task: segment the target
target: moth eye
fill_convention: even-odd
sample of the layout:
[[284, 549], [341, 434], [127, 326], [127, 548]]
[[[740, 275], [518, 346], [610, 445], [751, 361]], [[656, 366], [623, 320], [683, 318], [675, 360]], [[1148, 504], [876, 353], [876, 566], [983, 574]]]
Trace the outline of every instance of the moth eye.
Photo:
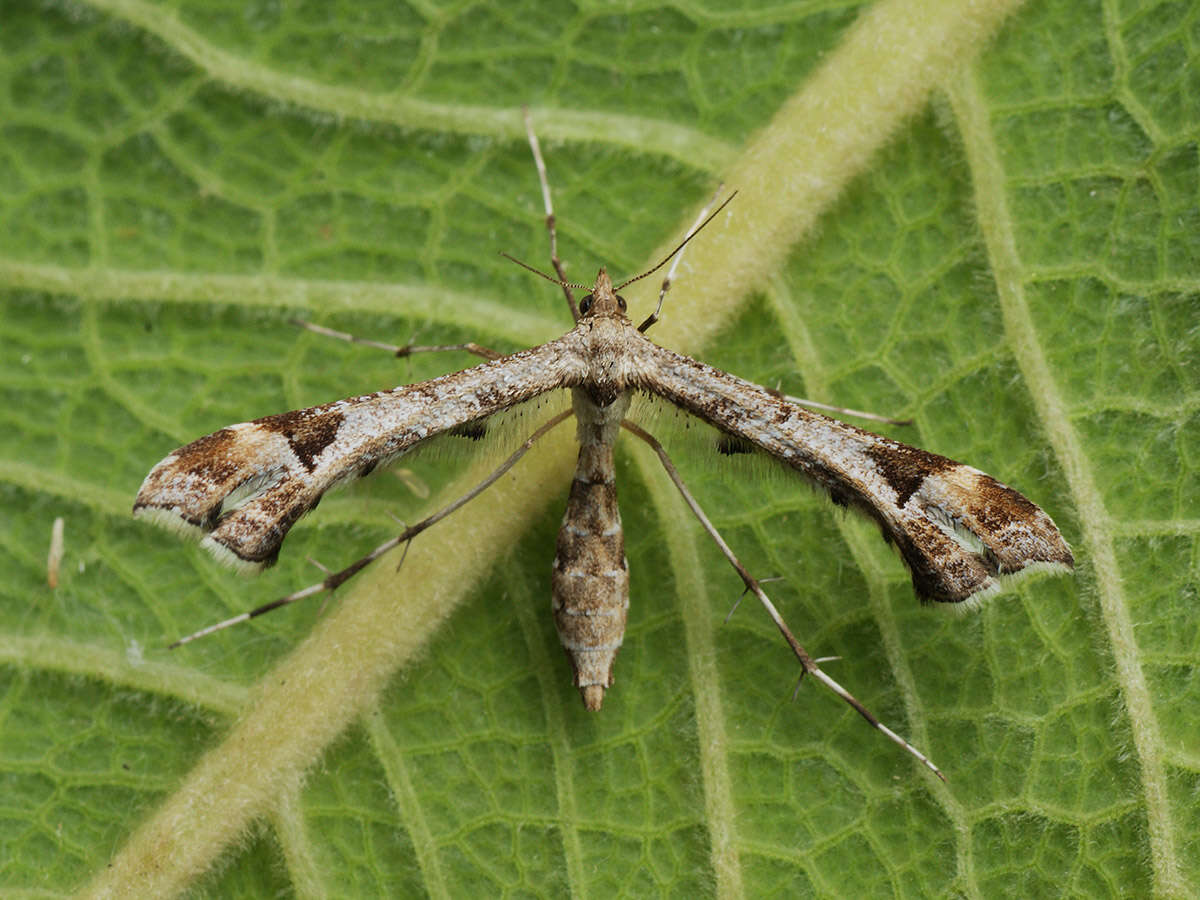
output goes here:
[[627, 308], [626, 300], [618, 294], [617, 298], [619, 309], [623, 312], [625, 312]]
[[580, 300], [579, 310], [581, 315], [585, 315], [591, 310], [593, 299], [591, 293]]

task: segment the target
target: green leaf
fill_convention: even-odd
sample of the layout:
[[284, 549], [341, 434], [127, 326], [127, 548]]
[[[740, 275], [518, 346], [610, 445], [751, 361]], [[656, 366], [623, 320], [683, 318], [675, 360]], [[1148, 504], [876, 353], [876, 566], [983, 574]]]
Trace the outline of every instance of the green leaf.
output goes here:
[[[1190, 4], [884, 2], [878, 6], [606, 7], [177, 4], [103, 0], [89, 4], [0, 6], [0, 411], [4, 619], [0, 624], [0, 874], [8, 893], [143, 896], [614, 894], [1193, 896], [1199, 884], [1197, 619], [1200, 260], [1200, 16]], [[694, 492], [751, 572], [783, 576], [768, 589], [802, 643], [875, 713], [926, 751], [950, 777], [943, 786], [815, 683], [789, 701], [797, 666], [764, 614], [748, 602], [722, 624], [741, 587], [647, 453], [627, 446], [618, 465], [634, 597], [615, 685], [598, 715], [581, 709], [549, 615], [549, 563], [571, 465], [570, 434], [537, 449], [487, 494], [342, 591], [167, 653], [169, 640], [318, 579], [307, 558], [339, 567], [475, 482], [494, 462], [419, 456], [330, 497], [290, 535], [278, 567], [254, 582], [226, 572], [199, 550], [128, 516], [140, 479], [168, 451], [226, 424], [434, 376], [472, 360], [432, 355], [403, 360], [294, 330], [293, 315], [380, 340], [531, 346], [568, 328], [560, 294], [497, 256], [547, 259], [541, 200], [519, 114], [530, 103], [551, 173], [562, 254], [573, 277], [636, 272], [662, 255], [721, 181], [740, 192], [729, 211], [690, 247], [653, 339], [750, 379], [821, 400], [915, 419], [890, 435], [970, 463], [1023, 490], [1055, 518], [1077, 553], [1076, 577], [1030, 580], [966, 618], [919, 608], [903, 567], [871, 528], [789, 479], [771, 479], [680, 445], [676, 462]], [[58, 588], [46, 586], [46, 557], [54, 518], [66, 522]], [[650, 310], [657, 289], [649, 278], [627, 294], [635, 311]]]

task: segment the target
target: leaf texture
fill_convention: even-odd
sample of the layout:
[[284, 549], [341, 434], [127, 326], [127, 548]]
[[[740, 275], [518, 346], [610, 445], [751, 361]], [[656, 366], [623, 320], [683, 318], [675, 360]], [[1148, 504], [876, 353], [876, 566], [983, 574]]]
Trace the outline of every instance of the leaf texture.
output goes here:
[[[1197, 594], [1200, 253], [1200, 15], [1189, 3], [928, 3], [639, 6], [633, 13], [540, 4], [448, 7], [92, 3], [2, 5], [0, 35], [0, 483], [3, 559], [0, 884], [15, 894], [113, 896], [717, 895], [726, 896], [1194, 896], [1200, 882], [1195, 795], [1200, 778]], [[482, 498], [328, 601], [281, 612], [168, 654], [169, 640], [315, 580], [308, 557], [337, 568], [475, 482], [493, 461], [422, 455], [331, 497], [295, 528], [275, 569], [250, 582], [128, 515], [140, 479], [169, 450], [227, 424], [437, 375], [471, 363], [467, 357], [394, 358], [291, 329], [293, 315], [391, 343], [477, 341], [509, 352], [566, 331], [562, 297], [496, 255], [502, 249], [540, 265], [547, 255], [540, 197], [519, 114], [531, 105], [554, 189], [562, 255], [573, 278], [637, 272], [675, 241], [720, 180], [740, 192], [728, 215], [688, 250], [654, 340], [785, 392], [916, 420], [888, 434], [989, 471], [1044, 506], [1076, 549], [1076, 578], [1030, 580], [965, 619], [920, 608], [901, 564], [872, 529], [786, 477], [774, 479], [678, 440], [675, 462], [727, 540], [768, 587], [798, 637], [878, 715], [929, 753], [951, 779], [943, 787], [813, 684], [788, 702], [797, 670], [767, 618], [748, 603], [722, 624], [740, 586], [648, 454], [628, 446], [618, 464], [632, 581], [630, 628], [602, 714], [581, 710], [549, 613], [549, 565], [572, 462], [571, 441], [547, 442]], [[51, 523], [62, 515], [67, 540], [57, 589], [45, 586]], [[627, 292], [634, 311], [651, 310], [655, 284]]]

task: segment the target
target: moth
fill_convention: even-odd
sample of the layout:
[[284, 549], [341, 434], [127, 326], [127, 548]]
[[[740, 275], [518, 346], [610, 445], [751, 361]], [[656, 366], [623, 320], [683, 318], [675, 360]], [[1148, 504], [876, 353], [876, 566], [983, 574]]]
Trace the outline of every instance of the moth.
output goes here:
[[[317, 592], [334, 588], [390, 547], [406, 541], [488, 486], [549, 428], [573, 415], [580, 449], [551, 568], [552, 602], [556, 625], [585, 707], [597, 711], [614, 680], [614, 662], [623, 640], [629, 600], [629, 574], [615, 484], [614, 445], [622, 428], [649, 443], [705, 528], [766, 608], [806, 672], [826, 684], [874, 725], [940, 775], [930, 760], [880, 722], [820, 668], [796, 640], [758, 582], [742, 567], [685, 487], [658, 440], [626, 417], [635, 394], [655, 397], [714, 427], [729, 447], [753, 447], [822, 488], [834, 502], [871, 517], [911, 571], [914, 590], [923, 601], [969, 605], [998, 590], [1003, 577], [1036, 570], [1070, 570], [1073, 555], [1050, 517], [1022, 494], [977, 469], [822, 415], [785, 396], [653, 343], [644, 333], [658, 313], [635, 328], [619, 290], [666, 264], [700, 226], [656, 268], [615, 286], [603, 267], [589, 288], [566, 281], [556, 250], [553, 212], [540, 151], [531, 128], [529, 133], [545, 201], [556, 278], [534, 271], [563, 288], [576, 325], [556, 340], [434, 379], [227, 426], [172, 452], [150, 471], [136, 497], [133, 515], [196, 537], [220, 561], [250, 572], [273, 564], [289, 530], [333, 485], [361, 477], [440, 435], [481, 435], [489, 417], [556, 390], [570, 391], [572, 408], [541, 427], [501, 468], [466, 496], [321, 583], [191, 635], [178, 644]], [[572, 287], [588, 291], [576, 307]]]

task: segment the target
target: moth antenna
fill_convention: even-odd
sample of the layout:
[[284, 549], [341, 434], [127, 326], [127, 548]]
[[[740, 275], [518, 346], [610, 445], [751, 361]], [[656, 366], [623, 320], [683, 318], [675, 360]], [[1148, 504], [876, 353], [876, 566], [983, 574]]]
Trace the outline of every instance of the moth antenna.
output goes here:
[[[504, 252], [500, 254], [545, 279], [560, 286], [564, 292], [574, 321], [578, 321], [580, 315], [571, 288], [587, 291], [590, 287], [567, 279], [557, 251], [556, 217], [553, 208], [546, 167], [528, 107], [523, 105], [522, 111], [527, 137], [534, 160], [542, 196], [545, 216], [545, 224], [549, 235], [551, 259], [557, 278], [552, 277]], [[720, 185], [713, 197], [702, 210], [693, 226], [681, 242], [659, 263], [647, 271], [628, 279], [613, 289], [617, 291], [654, 273], [679, 253], [693, 237], [721, 212], [736, 195], [736, 190], [711, 214], [707, 212], [724, 186]], [[640, 325], [638, 330], [643, 333], [656, 322], [678, 262], [678, 258], [661, 285], [656, 311]]]
[[[659, 315], [662, 309], [666, 295], [672, 283], [675, 273], [683, 258], [682, 245], [660, 287], [657, 305], [653, 313], [644, 320], [638, 327], [639, 332], [644, 333], [659, 320]], [[702, 227], [702, 223], [707, 217], [712, 206], [717, 200], [724, 187], [722, 182], [714, 192], [712, 196], [699, 213], [695, 221], [688, 231], [684, 240], [684, 244]]]
[[630, 284], [649, 276], [660, 269], [694, 237], [705, 227], [736, 197], [738, 192], [735, 190], [730, 196], [697, 227], [687, 235], [671, 252], [652, 268], [640, 274], [628, 279], [614, 287], [614, 292], [619, 291]]
[[449, 345], [419, 345], [412, 343], [402, 346], [395, 345], [364, 338], [351, 334], [322, 326], [303, 319], [295, 318], [288, 320], [292, 325], [323, 336], [359, 345], [366, 346], [386, 351], [401, 359], [418, 353], [459, 351], [466, 352], [491, 360], [500, 358], [504, 354], [471, 342]]
[[525, 269], [552, 283], [564, 288], [572, 288], [584, 290], [590, 290], [589, 286], [560, 279], [543, 272], [535, 267], [520, 260], [506, 252], [500, 250], [500, 255], [515, 263]]

